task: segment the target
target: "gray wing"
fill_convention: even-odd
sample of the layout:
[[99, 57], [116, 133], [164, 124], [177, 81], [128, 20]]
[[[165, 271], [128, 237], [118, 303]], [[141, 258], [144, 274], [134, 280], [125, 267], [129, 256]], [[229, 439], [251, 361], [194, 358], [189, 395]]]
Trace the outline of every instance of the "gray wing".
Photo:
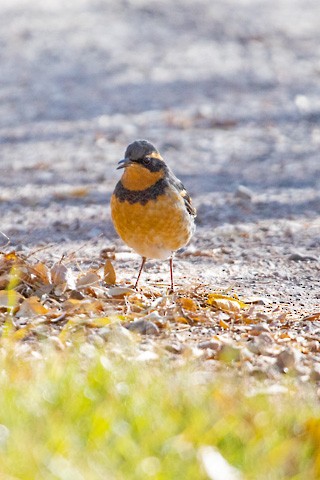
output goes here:
[[177, 189], [184, 201], [186, 209], [191, 216], [196, 217], [196, 210], [194, 206], [192, 204], [192, 200], [186, 189], [180, 180], [170, 171], [170, 183]]

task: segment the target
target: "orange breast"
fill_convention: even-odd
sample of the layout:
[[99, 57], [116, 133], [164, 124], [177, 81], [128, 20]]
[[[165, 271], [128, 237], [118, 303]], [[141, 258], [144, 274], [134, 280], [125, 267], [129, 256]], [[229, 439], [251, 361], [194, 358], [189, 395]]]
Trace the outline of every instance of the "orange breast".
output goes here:
[[151, 200], [145, 205], [138, 203], [131, 204], [127, 201], [120, 202], [113, 194], [111, 201], [111, 212], [114, 225], [119, 235], [127, 245], [134, 249], [139, 254], [148, 258], [155, 258], [164, 259], [170, 256], [172, 252], [177, 250], [188, 243], [193, 231], [193, 221], [184, 206], [184, 202], [181, 196], [176, 192], [168, 189], [166, 194], [158, 196], [156, 200]]

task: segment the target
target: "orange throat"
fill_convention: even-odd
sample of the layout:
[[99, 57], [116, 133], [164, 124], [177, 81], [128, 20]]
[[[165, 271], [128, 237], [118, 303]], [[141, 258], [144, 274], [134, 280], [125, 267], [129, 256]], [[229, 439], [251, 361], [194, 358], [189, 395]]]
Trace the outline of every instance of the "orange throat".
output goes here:
[[126, 167], [121, 179], [123, 186], [127, 189], [135, 191], [142, 191], [152, 186], [159, 180], [164, 177], [164, 173], [161, 171], [156, 172], [152, 172], [146, 168], [141, 165], [134, 163]]

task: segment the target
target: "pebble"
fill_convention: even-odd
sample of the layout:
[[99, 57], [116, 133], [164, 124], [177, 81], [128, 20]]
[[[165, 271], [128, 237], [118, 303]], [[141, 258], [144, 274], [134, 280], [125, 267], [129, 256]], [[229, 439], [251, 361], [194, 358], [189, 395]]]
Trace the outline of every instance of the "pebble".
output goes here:
[[182, 354], [185, 349], [184, 345], [176, 342], [177, 343], [167, 343], [169, 344], [165, 345], [165, 349], [171, 353], [178, 354]]
[[210, 340], [206, 340], [208, 341], [203, 341], [199, 343], [198, 343], [197, 347], [200, 349], [210, 349], [216, 351], [220, 349], [221, 345], [218, 341]]
[[242, 185], [239, 185], [236, 190], [234, 196], [235, 194], [235, 197], [241, 200], [249, 201], [251, 202], [253, 198], [253, 192], [248, 188]]
[[126, 323], [126, 327], [129, 331], [139, 333], [144, 335], [146, 334], [151, 335], [149, 334], [157, 335], [160, 333], [159, 328], [152, 322], [144, 319], [140, 319], [134, 321], [127, 324]]
[[258, 354], [267, 354], [271, 353], [273, 347], [274, 341], [271, 335], [267, 332], [263, 332], [259, 335], [254, 337], [249, 341], [247, 346], [249, 350], [253, 353]]
[[270, 332], [270, 328], [269, 327], [266, 323], [260, 323], [262, 324], [253, 325], [250, 331], [251, 334], [254, 335], [261, 335], [262, 332]]
[[276, 364], [279, 369], [284, 372], [290, 370], [294, 369], [296, 366], [298, 361], [299, 353], [295, 350], [290, 348], [286, 348], [280, 352], [277, 356], [276, 360]]
[[292, 261], [318, 261], [319, 259], [313, 255], [303, 254], [299, 252], [293, 252], [293, 253], [289, 255], [288, 259]]

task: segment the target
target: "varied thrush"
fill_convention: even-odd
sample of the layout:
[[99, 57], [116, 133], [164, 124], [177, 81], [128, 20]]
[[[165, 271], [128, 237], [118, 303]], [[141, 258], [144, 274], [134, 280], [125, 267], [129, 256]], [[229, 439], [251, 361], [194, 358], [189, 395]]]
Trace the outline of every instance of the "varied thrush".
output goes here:
[[135, 285], [137, 287], [146, 259], [170, 259], [171, 291], [174, 287], [173, 274], [173, 253], [188, 243], [195, 229], [194, 222], [196, 211], [192, 204], [190, 196], [181, 182], [166, 164], [158, 151], [152, 144], [145, 140], [136, 140], [127, 147], [124, 159], [119, 161], [118, 169], [124, 169], [123, 175], [116, 186], [111, 199], [111, 214], [115, 229], [124, 242], [142, 256], [142, 262]]

